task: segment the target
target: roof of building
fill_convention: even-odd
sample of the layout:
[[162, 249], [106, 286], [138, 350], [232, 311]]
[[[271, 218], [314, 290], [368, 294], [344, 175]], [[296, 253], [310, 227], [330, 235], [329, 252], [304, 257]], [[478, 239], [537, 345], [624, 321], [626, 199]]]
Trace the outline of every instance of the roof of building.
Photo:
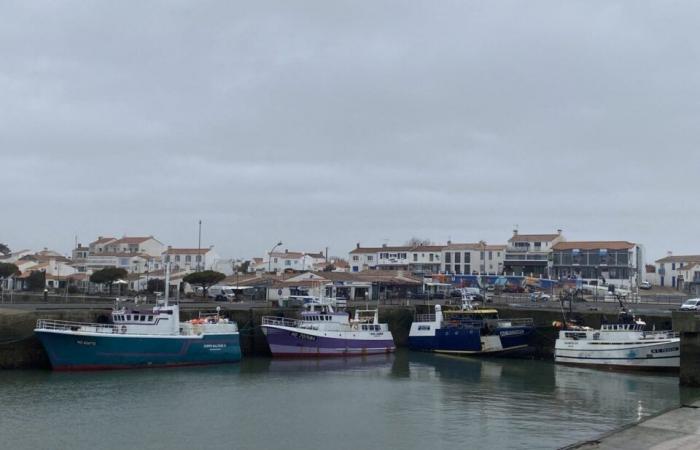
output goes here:
[[149, 255], [144, 253], [138, 252], [133, 253], [127, 252], [102, 252], [100, 253], [95, 253], [88, 255], [88, 260], [97, 258], [102, 257], [139, 257], [144, 259], [148, 259], [153, 258]]
[[445, 247], [445, 245], [418, 245], [411, 249], [411, 251], [416, 252], [438, 252], [442, 251]]
[[304, 253], [298, 252], [292, 252], [287, 251], [283, 252], [275, 252], [268, 254], [272, 257], [285, 258], [292, 259], [296, 259], [300, 258], [304, 256]]
[[612, 250], [628, 250], [634, 248], [635, 244], [627, 241], [569, 241], [557, 243], [553, 246], [553, 250], [574, 250], [572, 249], [587, 250], [603, 249]]
[[700, 262], [700, 255], [669, 255], [654, 262], [658, 263], [665, 263], [667, 262], [672, 263], [677, 262], [681, 263], [690, 262]]
[[306, 253], [306, 255], [311, 257], [314, 258], [325, 258], [325, 255], [321, 252], [317, 253]]
[[125, 244], [129, 245], [138, 244], [142, 243], [151, 239], [154, 239], [153, 236], [137, 237], [129, 237], [125, 236], [112, 243], [117, 245], [121, 244]]
[[116, 240], [116, 238], [112, 237], [101, 237], [101, 236], [95, 241], [90, 243], [90, 245], [97, 245], [102, 244]]
[[687, 265], [686, 265], [683, 267], [678, 270], [687, 271], [692, 270], [700, 266], [700, 263], [691, 263]]
[[510, 240], [512, 241], [521, 242], [544, 241], [551, 241], [562, 235], [556, 233], [554, 234], [523, 234], [517, 233], [512, 236]]
[[477, 243], [449, 243], [445, 248], [445, 250], [474, 250], [478, 251], [482, 250], [493, 251], [500, 251], [506, 249], [506, 245], [493, 245]]
[[212, 248], [203, 248], [199, 249], [195, 248], [168, 248], [163, 254], [205, 254], [212, 250]]

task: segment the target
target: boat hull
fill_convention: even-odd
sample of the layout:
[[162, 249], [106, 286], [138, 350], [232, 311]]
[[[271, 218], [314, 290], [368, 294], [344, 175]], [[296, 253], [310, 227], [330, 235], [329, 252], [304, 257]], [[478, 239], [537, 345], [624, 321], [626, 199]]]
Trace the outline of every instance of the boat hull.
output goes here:
[[[289, 327], [263, 325], [262, 329], [266, 335], [270, 350], [273, 356], [293, 357], [326, 357], [381, 354], [395, 352], [395, 345], [391, 333], [380, 333], [368, 339], [357, 337], [357, 333], [347, 332], [322, 332], [296, 329]], [[328, 336], [329, 333], [338, 336]]]
[[590, 342], [558, 339], [555, 345], [555, 362], [562, 364], [582, 366], [590, 366], [602, 368], [634, 370], [678, 370], [680, 365], [680, 340], [674, 339], [662, 342], [648, 343], [634, 343], [626, 345], [605, 345], [606, 349], [600, 344], [591, 344]]
[[215, 364], [238, 362], [241, 358], [241, 353], [238, 333], [191, 336], [104, 335], [40, 330], [35, 330], [36, 335], [42, 343], [48, 355], [53, 370], [99, 370]]
[[426, 333], [421, 335], [417, 333], [409, 336], [409, 348], [413, 350], [437, 352], [442, 353], [479, 355], [480, 354], [491, 354], [516, 351], [526, 348], [530, 345], [534, 334], [534, 327], [525, 326], [519, 327], [498, 328], [491, 334], [482, 336], [479, 328], [443, 328], [434, 330], [434, 333]]

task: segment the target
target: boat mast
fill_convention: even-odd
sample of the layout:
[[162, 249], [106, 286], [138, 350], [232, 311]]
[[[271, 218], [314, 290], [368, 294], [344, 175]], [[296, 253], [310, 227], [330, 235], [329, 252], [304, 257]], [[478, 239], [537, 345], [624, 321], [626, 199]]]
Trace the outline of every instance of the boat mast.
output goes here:
[[168, 305], [169, 294], [170, 272], [170, 262], [166, 263], [165, 272], [165, 285], [164, 302], [164, 306], [167, 307]]

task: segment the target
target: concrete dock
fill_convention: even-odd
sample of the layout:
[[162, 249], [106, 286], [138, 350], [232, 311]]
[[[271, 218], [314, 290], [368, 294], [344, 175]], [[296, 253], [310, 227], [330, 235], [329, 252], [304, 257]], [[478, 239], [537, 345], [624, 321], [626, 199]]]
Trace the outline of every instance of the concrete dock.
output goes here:
[[638, 450], [643, 449], [666, 450], [673, 450], [700, 449], [700, 400], [660, 414], [636, 424], [631, 425], [604, 435], [597, 439], [578, 443], [563, 449], [567, 450]]

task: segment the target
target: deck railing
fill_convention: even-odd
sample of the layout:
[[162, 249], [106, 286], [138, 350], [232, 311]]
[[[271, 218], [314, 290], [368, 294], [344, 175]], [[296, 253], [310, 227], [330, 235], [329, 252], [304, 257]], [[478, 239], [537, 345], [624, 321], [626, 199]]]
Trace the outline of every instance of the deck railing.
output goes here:
[[90, 323], [42, 319], [37, 320], [36, 328], [41, 330], [64, 331], [85, 331], [98, 333], [113, 334], [119, 331], [118, 325], [110, 324]]
[[268, 316], [264, 316], [262, 319], [262, 325], [286, 326], [287, 327], [298, 327], [302, 321], [295, 319], [286, 318], [282, 317]]

